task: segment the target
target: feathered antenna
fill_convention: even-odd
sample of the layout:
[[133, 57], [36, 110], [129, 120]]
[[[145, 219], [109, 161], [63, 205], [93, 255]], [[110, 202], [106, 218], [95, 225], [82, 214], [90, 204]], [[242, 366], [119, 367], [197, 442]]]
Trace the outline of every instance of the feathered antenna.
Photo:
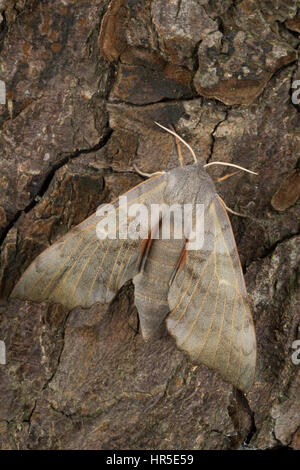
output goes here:
[[[190, 145], [174, 131], [166, 127], [155, 121], [155, 124], [174, 136], [182, 142], [190, 151], [193, 157], [195, 163], [197, 163], [198, 162], [195, 153]], [[202, 166], [205, 168], [209, 166], [216, 165], [221, 165], [233, 167], [251, 174], [258, 175], [258, 173], [252, 171], [238, 165], [230, 163], [222, 162], [216, 161], [218, 162], [211, 162], [204, 165]]]
[[213, 161], [215, 162], [211, 162], [204, 165], [202, 166], [205, 168], [212, 165], [221, 165], [228, 166], [236, 168], [240, 170], [242, 170], [251, 174], [257, 175], [259, 174], [250, 170], [235, 164], [225, 162]]
[[174, 136], [182, 142], [190, 151], [192, 155], [195, 162], [196, 164], [197, 162], [197, 158], [193, 150], [189, 144], [174, 131], [173, 131], [166, 127], [162, 125], [157, 122], [154, 123], [157, 125]]

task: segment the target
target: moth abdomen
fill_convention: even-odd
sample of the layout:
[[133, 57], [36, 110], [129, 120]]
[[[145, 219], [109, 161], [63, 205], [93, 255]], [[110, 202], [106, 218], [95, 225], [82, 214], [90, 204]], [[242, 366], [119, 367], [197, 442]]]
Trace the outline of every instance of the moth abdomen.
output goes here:
[[178, 260], [182, 251], [182, 247], [185, 243], [185, 240], [153, 240], [145, 261], [142, 270], [133, 280], [135, 288], [135, 303], [137, 307], [140, 319], [142, 334], [145, 339], [161, 334], [163, 327], [163, 323], [170, 310], [168, 302], [168, 296], [170, 280], [178, 264]]

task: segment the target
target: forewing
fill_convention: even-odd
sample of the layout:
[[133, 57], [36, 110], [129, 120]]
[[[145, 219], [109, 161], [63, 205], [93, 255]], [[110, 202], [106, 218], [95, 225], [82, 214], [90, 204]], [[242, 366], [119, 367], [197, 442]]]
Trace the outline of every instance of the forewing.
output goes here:
[[204, 221], [205, 227], [204, 244], [201, 250], [186, 252], [185, 266], [179, 271], [171, 286], [168, 298], [171, 312], [167, 319], [167, 327], [170, 333], [175, 337], [178, 347], [187, 352], [193, 362], [202, 363], [218, 371], [224, 379], [243, 391], [249, 391], [254, 379], [256, 356], [256, 347], [255, 332], [242, 271], [230, 222], [223, 204], [219, 198], [215, 197], [206, 209]]
[[[138, 273], [142, 254], [143, 240], [139, 239], [120, 239], [118, 229], [114, 240], [109, 238], [101, 240], [97, 237], [96, 227], [101, 218], [94, 214], [73, 229], [38, 256], [25, 272], [13, 290], [11, 296], [22, 299], [37, 301], [47, 301], [61, 304], [70, 309], [77, 306], [88, 307], [97, 302], [109, 302], [121, 286]], [[166, 184], [164, 176], [158, 176], [142, 183], [126, 193], [128, 206], [135, 203], [145, 204], [148, 208], [151, 203], [159, 203]], [[118, 214], [119, 206], [117, 200], [113, 204]], [[105, 214], [106, 217], [112, 216], [112, 212]]]

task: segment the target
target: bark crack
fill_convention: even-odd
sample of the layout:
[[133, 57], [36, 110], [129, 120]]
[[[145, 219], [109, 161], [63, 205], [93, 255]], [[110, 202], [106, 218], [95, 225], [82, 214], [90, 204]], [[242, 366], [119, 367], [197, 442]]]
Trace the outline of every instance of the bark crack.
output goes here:
[[48, 387], [50, 383], [53, 379], [56, 374], [61, 362], [61, 359], [65, 344], [65, 340], [66, 324], [71, 312], [72, 311], [70, 311], [66, 313], [63, 323], [62, 328], [62, 334], [61, 332], [62, 338], [62, 343], [58, 356], [56, 365], [53, 370], [51, 376], [48, 378], [43, 387], [42, 390], [44, 390]]
[[6, 227], [3, 231], [2, 235], [0, 238], [0, 246], [2, 245], [8, 233], [13, 227], [21, 216], [23, 212], [27, 213], [32, 210], [45, 194], [52, 182], [55, 175], [57, 171], [71, 161], [77, 158], [82, 155], [91, 153], [96, 151], [102, 148], [106, 145], [110, 138], [113, 132], [113, 130], [108, 127], [104, 135], [96, 145], [90, 148], [77, 150], [71, 154], [69, 154], [61, 159], [56, 163], [52, 167], [46, 175], [41, 185], [39, 190], [30, 203], [23, 210], [19, 210], [14, 217]]
[[36, 408], [37, 403], [37, 399], [35, 399], [34, 404], [29, 414], [28, 418], [23, 420], [24, 423], [28, 423], [28, 434], [30, 433], [31, 425], [31, 420], [34, 412]]
[[231, 401], [228, 407], [228, 413], [231, 420], [234, 428], [237, 434], [236, 442], [232, 442], [235, 446], [248, 447], [257, 429], [256, 426], [254, 412], [251, 410], [249, 402], [245, 394], [241, 391], [235, 388], [233, 390]]
[[224, 118], [219, 121], [218, 122], [215, 126], [210, 136], [211, 138], [211, 143], [210, 148], [209, 155], [206, 161], [206, 163], [212, 162], [211, 161], [213, 157], [215, 142], [215, 135], [219, 126], [228, 119], [229, 113], [229, 112], [231, 109], [231, 107], [226, 107], [224, 111], [225, 115]]
[[297, 238], [300, 234], [300, 227], [299, 225], [299, 230], [295, 233], [286, 235], [277, 241], [268, 248], [267, 248], [263, 254], [258, 257], [258, 259], [264, 259], [271, 255], [276, 249], [279, 245], [285, 242], [294, 239], [292, 238]]
[[162, 53], [162, 51], [160, 49], [159, 37], [156, 28], [156, 26], [153, 20], [152, 13], [153, 0], [152, 0], [150, 4], [150, 23], [151, 29], [153, 33], [154, 37], [155, 46], [160, 53]]

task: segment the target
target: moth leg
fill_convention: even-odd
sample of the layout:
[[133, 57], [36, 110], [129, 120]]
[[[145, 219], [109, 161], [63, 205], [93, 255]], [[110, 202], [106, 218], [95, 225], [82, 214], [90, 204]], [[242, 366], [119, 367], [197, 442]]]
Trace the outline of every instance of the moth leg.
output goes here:
[[227, 174], [217, 179], [217, 182], [221, 182], [237, 174], [237, 172], [238, 174], [240, 170], [237, 170], [237, 171]]
[[252, 217], [245, 214], [244, 214], [234, 211], [228, 207], [220, 196], [218, 196], [219, 199], [221, 203], [226, 210], [228, 212], [229, 212], [234, 215], [245, 218], [249, 218], [252, 219]]
[[159, 171], [151, 173], [147, 173], [142, 171], [134, 164], [133, 167], [136, 172], [140, 175], [144, 177], [150, 178], [156, 176], [162, 175], [166, 173], [165, 171]]

